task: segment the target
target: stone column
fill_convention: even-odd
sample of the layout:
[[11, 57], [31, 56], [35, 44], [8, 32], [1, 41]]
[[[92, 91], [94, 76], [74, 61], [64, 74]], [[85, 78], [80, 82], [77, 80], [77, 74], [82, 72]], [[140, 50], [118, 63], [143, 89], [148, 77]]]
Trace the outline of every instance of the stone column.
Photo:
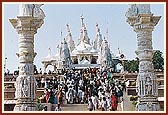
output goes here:
[[37, 111], [36, 96], [36, 80], [34, 76], [34, 63], [33, 65], [34, 58], [36, 55], [36, 53], [34, 51], [34, 36], [37, 32], [37, 29], [40, 28], [43, 23], [43, 18], [39, 17], [40, 15], [41, 17], [40, 12], [38, 13], [38, 17], [34, 12], [39, 10], [40, 11], [39, 7], [36, 7], [36, 5], [32, 4], [22, 4], [20, 8], [20, 16], [17, 16], [17, 19], [10, 19], [10, 21], [13, 26], [17, 31], [19, 35], [19, 53], [17, 53], [19, 60], [19, 75], [16, 80], [15, 85], [16, 90], [15, 93], [15, 99], [17, 99], [16, 106], [15, 104], [14, 111]]
[[152, 42], [152, 32], [159, 21], [161, 17], [159, 16], [153, 16], [150, 11], [150, 5], [145, 4], [137, 5], [134, 4], [129, 8], [127, 14], [126, 12], [127, 21], [137, 34], [137, 49], [136, 54], [137, 54], [140, 61], [139, 64], [139, 72], [137, 78], [137, 84], [138, 99], [138, 103], [136, 107], [137, 111], [159, 111], [160, 109], [160, 107], [158, 101], [158, 86], [157, 77], [154, 72], [154, 68], [152, 62], [153, 51]]

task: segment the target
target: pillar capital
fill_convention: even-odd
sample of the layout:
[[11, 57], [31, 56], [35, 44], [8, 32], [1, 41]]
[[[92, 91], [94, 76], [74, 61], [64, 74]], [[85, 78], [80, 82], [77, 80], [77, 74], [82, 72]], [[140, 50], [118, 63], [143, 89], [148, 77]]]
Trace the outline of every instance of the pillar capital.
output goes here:
[[35, 34], [37, 33], [37, 29], [41, 27], [44, 22], [43, 19], [36, 18], [31, 16], [17, 16], [17, 19], [9, 19], [14, 28], [17, 30], [18, 34], [25, 33], [31, 33]]
[[145, 31], [145, 30], [149, 31], [153, 31], [154, 27], [155, 26], [156, 26], [159, 21], [161, 17], [162, 16], [153, 16], [153, 14], [139, 14], [135, 16], [131, 16], [127, 17], [127, 21], [129, 24], [131, 26], [135, 29], [133, 30], [137, 32], [140, 31]]

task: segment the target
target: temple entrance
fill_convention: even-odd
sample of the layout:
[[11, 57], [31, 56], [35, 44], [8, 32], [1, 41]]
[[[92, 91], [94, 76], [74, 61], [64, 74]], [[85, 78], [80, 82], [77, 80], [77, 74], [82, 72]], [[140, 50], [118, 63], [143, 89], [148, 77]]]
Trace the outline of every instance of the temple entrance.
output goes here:
[[96, 58], [93, 57], [91, 61], [91, 64], [97, 64], [97, 62]]

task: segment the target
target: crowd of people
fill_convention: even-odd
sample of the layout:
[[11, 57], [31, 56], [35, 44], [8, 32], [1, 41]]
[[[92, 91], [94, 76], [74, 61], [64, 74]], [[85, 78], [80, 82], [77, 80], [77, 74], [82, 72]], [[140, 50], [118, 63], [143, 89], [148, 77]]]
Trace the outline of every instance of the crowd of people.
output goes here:
[[111, 76], [112, 72], [108, 69], [104, 67], [104, 68], [100, 69], [94, 68], [89, 68], [81, 70], [65, 70], [61, 72], [62, 74], [58, 76], [54, 76], [51, 78], [45, 78], [37, 79], [37, 87], [43, 87], [45, 88], [45, 92], [43, 96], [45, 101], [45, 103], [50, 103], [54, 105], [55, 105], [55, 110], [57, 111], [61, 111], [61, 108], [62, 104], [88, 104], [88, 110], [91, 111], [99, 111], [97, 110], [106, 111], [116, 111], [119, 102], [120, 104], [123, 100], [123, 92], [125, 88], [125, 83], [124, 81], [120, 81]]

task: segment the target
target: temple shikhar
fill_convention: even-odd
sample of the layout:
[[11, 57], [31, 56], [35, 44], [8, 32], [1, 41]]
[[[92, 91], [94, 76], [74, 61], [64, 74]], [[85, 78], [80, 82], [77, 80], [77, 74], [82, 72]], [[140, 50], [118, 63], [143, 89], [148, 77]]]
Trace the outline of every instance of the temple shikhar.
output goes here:
[[67, 31], [67, 33], [64, 39], [58, 46], [58, 53], [54, 56], [51, 55], [51, 49], [49, 48], [48, 56], [44, 58], [43, 58], [42, 62], [44, 65], [44, 74], [46, 71], [46, 69], [48, 65], [52, 65], [54, 69], [55, 72], [57, 70], [55, 69], [68, 68], [80, 69], [84, 68], [91, 67], [91, 68], [98, 67], [102, 66], [109, 67], [112, 65], [112, 55], [110, 52], [110, 50], [108, 42], [105, 37], [103, 39], [102, 36], [98, 23], [96, 23], [96, 27], [95, 29], [96, 31], [95, 40], [91, 40], [93, 41], [91, 44], [91, 41], [88, 35], [87, 29], [85, 24], [83, 16], [80, 17], [81, 21], [80, 36], [79, 35], [78, 43], [76, 46], [72, 37], [72, 34], [70, 30], [70, 25], [68, 24], [66, 25]]

